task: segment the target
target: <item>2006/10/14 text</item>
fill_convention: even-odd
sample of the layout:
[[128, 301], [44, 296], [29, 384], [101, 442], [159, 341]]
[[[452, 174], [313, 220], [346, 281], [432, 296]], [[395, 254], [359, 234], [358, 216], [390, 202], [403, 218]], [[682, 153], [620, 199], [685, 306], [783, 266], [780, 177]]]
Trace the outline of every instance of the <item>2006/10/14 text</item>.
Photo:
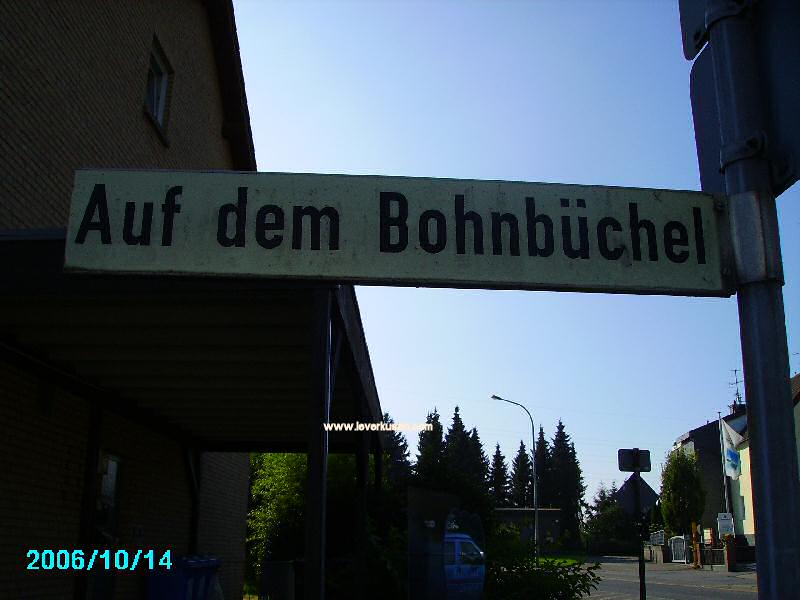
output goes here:
[[103, 550], [95, 549], [90, 552], [78, 549], [72, 550], [61, 549], [57, 550], [46, 549], [42, 550], [32, 549], [27, 552], [27, 557], [30, 561], [27, 566], [27, 570], [90, 570], [94, 568], [107, 570], [128, 571], [133, 571], [139, 566], [151, 570], [160, 567], [167, 569], [172, 569], [171, 550], [167, 550], [159, 554], [154, 549], [145, 550], [139, 549], [134, 552], [121, 549], [114, 551], [107, 549]]

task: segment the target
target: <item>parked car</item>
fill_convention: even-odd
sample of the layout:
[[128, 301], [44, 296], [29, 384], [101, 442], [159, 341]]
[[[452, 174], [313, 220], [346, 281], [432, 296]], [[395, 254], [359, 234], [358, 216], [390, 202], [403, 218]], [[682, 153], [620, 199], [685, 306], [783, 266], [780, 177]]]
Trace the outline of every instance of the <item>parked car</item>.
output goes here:
[[469, 535], [461, 533], [449, 533], [445, 533], [444, 546], [445, 577], [448, 591], [447, 600], [477, 600], [481, 598], [485, 577], [485, 554]]

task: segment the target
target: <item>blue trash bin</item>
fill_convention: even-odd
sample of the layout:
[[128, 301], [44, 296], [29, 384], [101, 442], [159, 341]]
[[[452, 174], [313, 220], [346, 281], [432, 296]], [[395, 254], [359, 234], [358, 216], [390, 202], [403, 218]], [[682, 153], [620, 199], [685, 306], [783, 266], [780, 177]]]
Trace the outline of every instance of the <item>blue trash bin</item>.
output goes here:
[[159, 568], [149, 573], [147, 586], [148, 590], [147, 600], [206, 600], [214, 577], [221, 561], [215, 557], [201, 556], [185, 556], [177, 559], [171, 569]]

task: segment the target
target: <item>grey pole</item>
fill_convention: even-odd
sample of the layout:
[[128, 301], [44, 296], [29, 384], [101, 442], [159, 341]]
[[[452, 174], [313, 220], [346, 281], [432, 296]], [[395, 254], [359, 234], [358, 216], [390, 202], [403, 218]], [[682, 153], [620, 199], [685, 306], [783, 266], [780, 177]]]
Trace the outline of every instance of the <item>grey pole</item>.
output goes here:
[[710, 34], [722, 144], [721, 161], [730, 202], [730, 216], [738, 285], [737, 293], [749, 432], [757, 556], [759, 600], [778, 600], [795, 597], [800, 586], [800, 491], [789, 380], [789, 366], [782, 289], [783, 279], [776, 206], [771, 187], [769, 164], [763, 155], [765, 123], [756, 57], [756, 43], [749, 15], [747, 11], [721, 18], [710, 25]]
[[[640, 600], [646, 600], [646, 591], [645, 570], [643, 541], [644, 525], [644, 520], [641, 507], [641, 477], [639, 471], [635, 471], [631, 480], [634, 485], [634, 490], [638, 547], [638, 563], [639, 585], [639, 594]], [[633, 449], [638, 452], [639, 449]]]
[[538, 567], [540, 554], [539, 533], [538, 491], [536, 465], [535, 442], [535, 431], [533, 419], [531, 414], [525, 406], [519, 403], [495, 395], [491, 395], [492, 399], [506, 402], [521, 407], [527, 414], [530, 420], [532, 437], [532, 461], [533, 465], [532, 469], [533, 477], [533, 493], [534, 515], [534, 535], [535, 557], [535, 563]]

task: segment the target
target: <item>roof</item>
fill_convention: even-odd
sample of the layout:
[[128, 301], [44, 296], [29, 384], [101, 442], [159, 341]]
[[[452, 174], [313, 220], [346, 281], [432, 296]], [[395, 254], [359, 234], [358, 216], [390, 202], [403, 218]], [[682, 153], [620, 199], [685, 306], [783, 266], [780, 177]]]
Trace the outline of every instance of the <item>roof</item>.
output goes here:
[[[105, 275], [63, 273], [65, 231], [0, 233], [0, 273], [5, 285], [0, 287], [0, 357], [39, 373], [63, 388], [201, 450], [232, 451], [305, 451], [311, 433], [309, 415], [312, 401], [314, 294], [322, 286], [313, 282], [280, 282], [257, 278]], [[353, 286], [335, 286], [334, 299], [338, 364], [330, 416], [332, 422], [380, 422], [382, 414]], [[331, 432], [330, 451], [352, 451], [360, 433]], [[373, 444], [380, 445], [379, 434], [370, 434]]]
[[791, 389], [791, 395], [793, 399], [793, 403], [796, 404], [800, 401], [800, 372], [790, 379]]
[[203, 0], [208, 14], [212, 42], [223, 104], [223, 135], [229, 142], [234, 163], [234, 170], [256, 171], [256, 163], [239, 46], [232, 0]]

